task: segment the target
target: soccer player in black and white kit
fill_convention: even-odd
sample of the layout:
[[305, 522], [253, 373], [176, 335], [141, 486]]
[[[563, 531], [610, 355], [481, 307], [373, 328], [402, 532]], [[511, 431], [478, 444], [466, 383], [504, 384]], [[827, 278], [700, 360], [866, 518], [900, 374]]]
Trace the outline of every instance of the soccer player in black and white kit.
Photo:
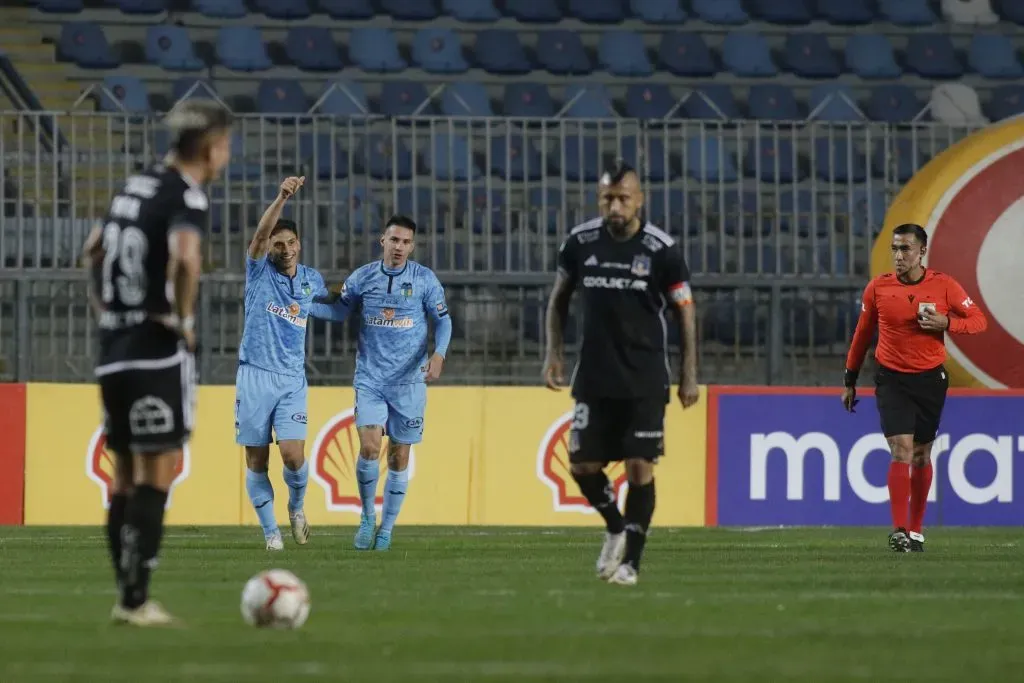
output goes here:
[[150, 575], [155, 568], [163, 530], [164, 509], [177, 466], [192, 430], [195, 405], [194, 311], [201, 271], [201, 231], [206, 227], [209, 203], [201, 186], [218, 176], [229, 160], [232, 116], [214, 103], [191, 101], [178, 105], [165, 119], [174, 140], [166, 162], [129, 177], [114, 197], [104, 223], [91, 232], [85, 247], [94, 289], [89, 295], [100, 325], [100, 353], [96, 370], [105, 416], [104, 428], [108, 447], [115, 455], [115, 473], [107, 525], [109, 546], [120, 594], [111, 616], [114, 621], [140, 626], [170, 625], [175, 619], [158, 603], [148, 599]]
[[[664, 453], [664, 417], [671, 386], [666, 313], [675, 308], [681, 333], [683, 353], [678, 394], [684, 408], [692, 407], [700, 398], [696, 377], [696, 324], [688, 270], [678, 244], [667, 233], [642, 218], [643, 195], [636, 171], [622, 164], [601, 177], [599, 189], [600, 217], [576, 226], [560, 248], [558, 273], [547, 311], [547, 351], [543, 376], [548, 387], [558, 391], [564, 382], [563, 332], [573, 291], [581, 287], [584, 331], [578, 362], [572, 378], [572, 395], [576, 402], [569, 444], [571, 472], [583, 495], [603, 517], [608, 531], [597, 562], [598, 578], [620, 585], [636, 585], [647, 532], [655, 509], [654, 465]], [[629, 485], [623, 517], [604, 469], [609, 462], [625, 460]]]

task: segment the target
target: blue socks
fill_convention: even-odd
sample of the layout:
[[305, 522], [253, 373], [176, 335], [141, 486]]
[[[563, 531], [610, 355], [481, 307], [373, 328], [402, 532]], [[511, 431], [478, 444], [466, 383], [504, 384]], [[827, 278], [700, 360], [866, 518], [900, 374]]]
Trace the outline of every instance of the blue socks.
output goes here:
[[406, 495], [408, 484], [408, 469], [401, 471], [389, 471], [386, 478], [380, 532], [390, 534], [393, 529]]
[[298, 470], [291, 470], [285, 466], [283, 470], [283, 480], [289, 488], [289, 498], [288, 509], [290, 513], [294, 513], [302, 509], [307, 486], [308, 476], [308, 460], [306, 460]]
[[367, 518], [375, 518], [375, 500], [377, 485], [379, 477], [379, 460], [367, 460], [359, 456], [356, 463], [356, 476], [361, 503], [363, 516]]
[[258, 473], [246, 468], [246, 489], [251, 502], [255, 510], [266, 538], [279, 530], [275, 517], [273, 504], [274, 500], [274, 493], [272, 485], [266, 472]]

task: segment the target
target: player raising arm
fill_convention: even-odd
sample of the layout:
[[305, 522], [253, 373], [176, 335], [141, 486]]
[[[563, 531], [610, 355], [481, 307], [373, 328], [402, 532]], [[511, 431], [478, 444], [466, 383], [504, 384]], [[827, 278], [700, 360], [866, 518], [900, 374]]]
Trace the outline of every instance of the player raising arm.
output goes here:
[[951, 276], [924, 268], [922, 260], [927, 251], [927, 233], [920, 225], [904, 224], [894, 229], [891, 248], [896, 273], [882, 274], [869, 282], [862, 295], [862, 309], [847, 357], [842, 403], [852, 413], [856, 404], [856, 383], [866, 352], [877, 328], [878, 338], [875, 356], [878, 367], [875, 379], [877, 407], [882, 429], [892, 453], [888, 481], [893, 529], [888, 544], [896, 552], [924, 552], [922, 525], [932, 478], [931, 448], [939, 427], [948, 387], [948, 377], [943, 365], [946, 358], [944, 333], [977, 334], [987, 329], [987, 319], [962, 287]]
[[[350, 312], [361, 311], [360, 329], [354, 382], [356, 421], [360, 442], [360, 454], [357, 460], [356, 475], [362, 507], [361, 521], [354, 540], [355, 549], [390, 549], [393, 530], [408, 487], [408, 464], [410, 448], [422, 440], [426, 402], [426, 383], [440, 378], [452, 332], [452, 326], [442, 286], [431, 269], [409, 259], [415, 245], [416, 224], [409, 218], [395, 215], [388, 219], [382, 239], [383, 259], [361, 266], [344, 282], [340, 301], [332, 305], [315, 304], [310, 311], [315, 317], [342, 321]], [[384, 493], [381, 526], [376, 530], [375, 500], [380, 468], [379, 459], [385, 432], [389, 440], [387, 457], [388, 473]], [[428, 317], [434, 321], [434, 352], [428, 353]]]
[[[598, 187], [601, 217], [575, 227], [559, 251], [559, 270], [547, 311], [547, 351], [543, 376], [548, 387], [558, 391], [563, 383], [563, 332], [573, 291], [581, 285], [585, 327], [579, 361], [572, 379], [572, 395], [576, 402], [569, 444], [570, 470], [584, 497], [603, 516], [608, 532], [596, 565], [599, 578], [623, 585], [636, 584], [647, 532], [655, 507], [654, 463], [664, 454], [664, 416], [671, 383], [667, 350], [667, 324], [664, 313], [670, 302], [678, 314], [683, 350], [679, 394], [684, 409], [699, 401], [696, 373], [696, 324], [688, 270], [678, 246], [668, 234], [641, 218], [643, 196], [636, 171], [623, 165], [604, 174]], [[625, 519], [618, 509], [610, 482], [602, 469], [610, 462], [625, 460], [629, 486], [625, 506]]]

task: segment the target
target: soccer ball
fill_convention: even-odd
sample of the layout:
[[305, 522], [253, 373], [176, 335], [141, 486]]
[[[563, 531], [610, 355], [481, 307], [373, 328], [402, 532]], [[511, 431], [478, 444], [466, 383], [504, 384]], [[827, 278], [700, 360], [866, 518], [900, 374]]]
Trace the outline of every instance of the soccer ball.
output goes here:
[[302, 626], [307, 620], [310, 610], [310, 597], [306, 584], [290, 571], [279, 569], [273, 569], [260, 572], [249, 580], [243, 589], [241, 601], [241, 613], [247, 624], [261, 628], [296, 629]]

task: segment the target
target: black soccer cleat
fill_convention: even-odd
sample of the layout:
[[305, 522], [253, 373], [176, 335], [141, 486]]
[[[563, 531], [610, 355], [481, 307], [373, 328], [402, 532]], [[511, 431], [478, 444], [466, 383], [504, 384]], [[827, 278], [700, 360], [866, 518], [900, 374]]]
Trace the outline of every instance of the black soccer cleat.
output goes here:
[[903, 528], [897, 528], [889, 535], [888, 542], [889, 546], [894, 552], [903, 553], [910, 552], [911, 548], [911, 543], [907, 531]]
[[910, 532], [908, 535], [910, 543], [910, 552], [924, 552], [924, 537], [922, 534], [915, 532]]

